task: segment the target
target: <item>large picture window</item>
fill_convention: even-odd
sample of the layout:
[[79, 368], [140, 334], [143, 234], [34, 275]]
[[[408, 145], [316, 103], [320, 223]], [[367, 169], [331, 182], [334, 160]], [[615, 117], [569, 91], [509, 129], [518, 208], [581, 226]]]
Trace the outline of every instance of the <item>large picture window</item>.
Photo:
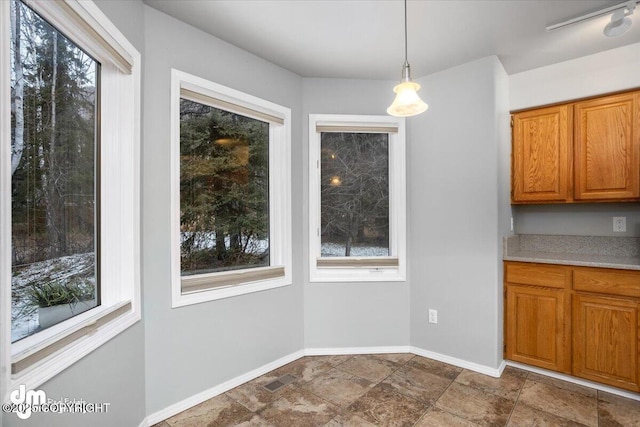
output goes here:
[[98, 260], [95, 255], [98, 239], [96, 179], [98, 167], [96, 154], [98, 150], [97, 117], [99, 63], [22, 2], [13, 0], [11, 4], [12, 27], [11, 36], [11, 112], [12, 280], [12, 342], [17, 341], [99, 305]]
[[178, 306], [272, 288], [290, 283], [290, 237], [289, 128], [290, 113], [288, 109], [182, 72], [173, 70], [173, 181], [174, 291], [173, 306]]
[[404, 122], [396, 118], [373, 116], [310, 115], [310, 269], [312, 281], [355, 281], [404, 280], [405, 223], [404, 156]]
[[139, 182], [140, 106], [140, 54], [91, 1], [8, 0], [0, 2], [0, 185], [0, 327], [1, 396], [21, 385], [34, 389], [132, 325], [140, 319]]

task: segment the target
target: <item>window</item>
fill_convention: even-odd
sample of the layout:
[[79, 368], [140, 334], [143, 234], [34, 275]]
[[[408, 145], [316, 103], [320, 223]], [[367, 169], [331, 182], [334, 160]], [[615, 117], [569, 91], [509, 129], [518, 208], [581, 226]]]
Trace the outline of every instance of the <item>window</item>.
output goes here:
[[0, 330], [2, 367], [10, 365], [2, 385], [13, 388], [19, 383], [33, 389], [140, 319], [139, 246], [139, 54], [93, 3], [70, 0], [63, 2], [9, 0], [0, 4], [0, 29], [11, 37], [2, 37], [0, 83], [2, 125], [0, 179], [3, 199], [0, 205], [0, 275], [3, 324], [11, 326]]
[[96, 208], [99, 202], [95, 189], [97, 173], [96, 152], [98, 148], [96, 115], [99, 96], [97, 81], [100, 64], [22, 2], [11, 1], [13, 21], [11, 44], [12, 131], [11, 150], [12, 209], [11, 214], [12, 238], [12, 343], [99, 305], [98, 261], [95, 256], [98, 243]]
[[291, 283], [290, 212], [290, 109], [271, 103], [177, 70], [172, 71], [172, 171], [173, 303], [175, 307], [283, 286]]
[[309, 181], [310, 209], [310, 281], [405, 281], [406, 264], [405, 255], [405, 145], [404, 120], [386, 116], [310, 115], [310, 177]]

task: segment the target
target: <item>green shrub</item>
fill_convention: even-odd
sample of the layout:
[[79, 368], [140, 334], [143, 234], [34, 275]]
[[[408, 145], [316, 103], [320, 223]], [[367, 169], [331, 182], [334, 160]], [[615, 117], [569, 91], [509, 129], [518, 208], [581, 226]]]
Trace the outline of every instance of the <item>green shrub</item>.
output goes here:
[[75, 281], [66, 283], [57, 281], [41, 284], [33, 284], [27, 292], [27, 295], [32, 304], [42, 307], [47, 307], [65, 304], [69, 304], [74, 306], [79, 302], [89, 300], [94, 298], [94, 287], [83, 283], [79, 281]]

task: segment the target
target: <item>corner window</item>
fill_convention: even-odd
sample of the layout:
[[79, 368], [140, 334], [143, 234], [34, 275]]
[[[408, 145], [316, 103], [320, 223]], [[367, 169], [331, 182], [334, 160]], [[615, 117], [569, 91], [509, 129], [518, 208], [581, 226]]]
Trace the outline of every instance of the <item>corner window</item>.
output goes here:
[[173, 235], [173, 307], [253, 292], [290, 284], [290, 202], [289, 165], [290, 111], [286, 108], [173, 69], [172, 129]]
[[10, 0], [0, 4], [0, 27], [5, 31], [0, 48], [0, 110], [2, 115], [0, 155], [0, 275], [3, 324], [12, 327], [0, 329], [2, 355], [4, 393], [19, 384], [33, 389], [127, 328], [140, 319], [139, 244], [139, 98], [140, 91], [139, 54], [93, 3], [70, 0], [63, 2]]
[[310, 189], [310, 281], [384, 281], [405, 280], [405, 182], [404, 167], [405, 161], [404, 120], [385, 116], [362, 116], [310, 115]]

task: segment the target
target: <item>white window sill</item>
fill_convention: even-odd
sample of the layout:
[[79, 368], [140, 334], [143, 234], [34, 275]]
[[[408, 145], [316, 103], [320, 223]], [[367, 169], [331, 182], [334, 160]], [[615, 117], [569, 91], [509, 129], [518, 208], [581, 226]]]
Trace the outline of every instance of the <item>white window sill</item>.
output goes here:
[[[140, 312], [133, 309], [134, 305], [130, 302], [124, 302], [108, 308], [98, 307], [75, 317], [87, 314], [87, 318], [80, 322], [75, 318], [69, 319], [74, 321], [75, 325], [40, 343], [28, 348], [17, 348], [20, 352], [15, 354], [12, 358], [11, 388], [15, 388], [23, 383], [27, 389], [35, 389], [44, 382], [68, 367], [111, 339], [130, 327], [141, 319]], [[15, 343], [12, 347], [16, 347]]]
[[[209, 288], [203, 287], [208, 285], [199, 285], [196, 289], [191, 291], [178, 289], [174, 289], [171, 308], [176, 308], [199, 303], [248, 294], [255, 292], [259, 292], [291, 285], [291, 278], [286, 274], [273, 278], [238, 284], [233, 283], [226, 285], [219, 285], [220, 281], [216, 279], [214, 284], [209, 285]], [[267, 267], [264, 269], [273, 270], [285, 269], [282, 267]], [[181, 280], [185, 282], [185, 276]]]

